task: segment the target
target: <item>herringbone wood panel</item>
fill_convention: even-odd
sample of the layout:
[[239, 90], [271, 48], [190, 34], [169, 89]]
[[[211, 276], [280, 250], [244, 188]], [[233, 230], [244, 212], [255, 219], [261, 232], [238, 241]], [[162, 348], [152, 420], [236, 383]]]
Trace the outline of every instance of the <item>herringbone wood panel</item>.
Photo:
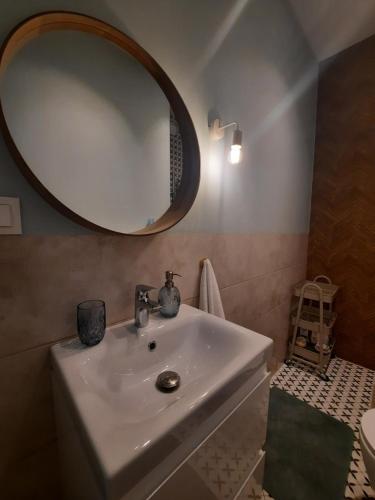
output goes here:
[[309, 277], [322, 273], [329, 275], [335, 283], [342, 287], [337, 303], [338, 319], [336, 324], [337, 342], [337, 352], [339, 356], [375, 370], [375, 37], [371, 37], [339, 54], [321, 73], [319, 85], [317, 127], [308, 267]]

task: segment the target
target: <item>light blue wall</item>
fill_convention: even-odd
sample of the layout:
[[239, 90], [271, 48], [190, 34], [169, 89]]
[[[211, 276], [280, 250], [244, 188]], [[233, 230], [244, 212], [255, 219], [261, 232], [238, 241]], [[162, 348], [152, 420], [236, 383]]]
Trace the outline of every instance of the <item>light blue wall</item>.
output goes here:
[[[150, 52], [167, 72], [179, 90], [193, 118], [201, 147], [202, 177], [198, 197], [190, 213], [174, 230], [179, 231], [236, 232], [274, 232], [295, 233], [308, 232], [314, 143], [316, 96], [317, 64], [285, 0], [106, 0], [82, 0], [70, 1], [44, 0], [1, 0], [0, 32], [3, 36], [18, 22], [27, 16], [45, 10], [60, 9], [77, 11], [98, 17], [116, 26], [131, 36]], [[1, 141], [0, 146], [0, 194], [21, 197], [25, 234], [79, 234], [87, 231], [64, 218], [42, 200], [21, 176]], [[238, 166], [230, 165], [226, 159], [230, 133], [224, 142], [214, 143], [210, 140], [207, 124], [208, 115], [218, 114], [226, 121], [239, 121], [244, 135], [244, 161]]]

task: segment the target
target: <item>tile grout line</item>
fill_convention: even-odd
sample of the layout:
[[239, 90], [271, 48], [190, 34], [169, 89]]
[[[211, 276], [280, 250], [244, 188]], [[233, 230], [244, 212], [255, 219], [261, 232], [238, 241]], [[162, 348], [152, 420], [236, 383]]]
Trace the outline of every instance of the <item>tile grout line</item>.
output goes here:
[[218, 289], [221, 291], [221, 290], [225, 290], [228, 288], [234, 287], [241, 284], [246, 283], [253, 280], [254, 279], [259, 279], [259, 278], [278, 273], [284, 270], [291, 268], [298, 268], [304, 266], [305, 266], [306, 269], [306, 264], [302, 264], [298, 265], [290, 265], [283, 267], [277, 269], [273, 271], [260, 274], [252, 276], [251, 278], [227, 285]]
[[0, 355], [0, 362], [5, 359], [10, 357], [15, 356], [28, 352], [33, 351], [50, 346], [52, 346], [57, 343], [60, 342], [71, 339], [75, 337], [74, 335], [69, 335], [71, 336], [66, 336], [59, 339], [48, 342], [45, 342], [22, 350], [9, 353], [4, 355]]

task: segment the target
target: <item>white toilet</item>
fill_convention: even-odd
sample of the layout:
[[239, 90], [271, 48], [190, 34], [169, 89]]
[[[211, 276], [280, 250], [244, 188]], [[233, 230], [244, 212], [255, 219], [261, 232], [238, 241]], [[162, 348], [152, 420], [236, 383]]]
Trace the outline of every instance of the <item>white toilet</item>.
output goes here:
[[366, 468], [371, 486], [375, 491], [375, 408], [366, 412], [363, 416], [361, 421], [360, 434], [360, 440], [363, 457]]

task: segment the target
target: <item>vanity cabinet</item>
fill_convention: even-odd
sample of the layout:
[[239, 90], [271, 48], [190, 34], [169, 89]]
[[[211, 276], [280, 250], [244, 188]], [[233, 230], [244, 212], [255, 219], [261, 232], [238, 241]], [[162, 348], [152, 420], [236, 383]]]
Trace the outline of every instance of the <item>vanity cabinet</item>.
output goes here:
[[[53, 380], [64, 495], [66, 500], [234, 500], [243, 497], [257, 483], [261, 489], [264, 458], [263, 447], [266, 437], [270, 374], [267, 370], [267, 363], [272, 351], [272, 340], [240, 326], [182, 304], [177, 318], [167, 320], [161, 316], [153, 318], [149, 326], [136, 335], [131, 321], [108, 328], [102, 342], [91, 348], [84, 347], [75, 339], [55, 345], [52, 349]], [[166, 366], [180, 375], [183, 382], [177, 390], [169, 394], [155, 389], [155, 382]], [[148, 346], [152, 340], [158, 347], [150, 351]]]
[[154, 500], [191, 500], [193, 496], [195, 500], [246, 500], [250, 492], [260, 494], [262, 489], [265, 454], [263, 448], [266, 437], [270, 374], [266, 374], [258, 384], [238, 405], [224, 420], [180, 466], [150, 498]]
[[[265, 456], [263, 449], [266, 437], [270, 374], [265, 372], [258, 383], [213, 430], [180, 464], [152, 494], [142, 498], [156, 500], [237, 500], [246, 500], [253, 495], [260, 495], [262, 491]], [[54, 378], [54, 386], [62, 468], [62, 479], [65, 499], [102, 500], [107, 497], [100, 492], [80, 436], [71, 414], [64, 402], [60, 384]], [[141, 500], [137, 491], [121, 497], [121, 500]]]

